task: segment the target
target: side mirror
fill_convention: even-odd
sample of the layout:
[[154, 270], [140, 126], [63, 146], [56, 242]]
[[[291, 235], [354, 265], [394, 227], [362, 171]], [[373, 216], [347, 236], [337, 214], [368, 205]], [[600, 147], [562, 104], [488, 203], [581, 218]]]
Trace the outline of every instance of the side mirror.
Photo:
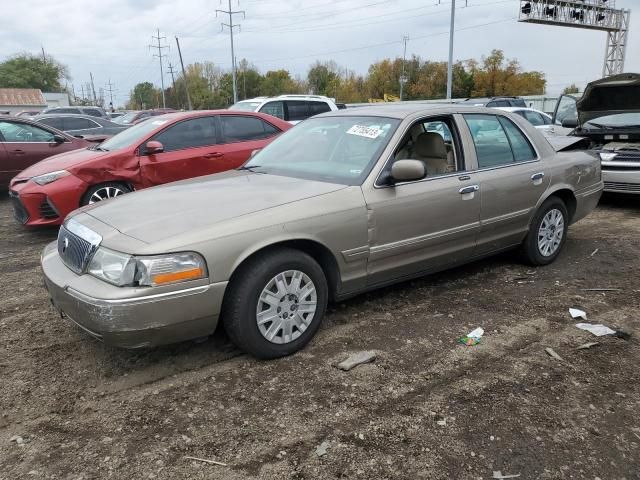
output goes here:
[[394, 161], [391, 170], [391, 178], [396, 182], [412, 181], [424, 178], [426, 174], [424, 163], [418, 160], [406, 159]]
[[164, 150], [163, 144], [157, 141], [153, 140], [146, 143], [146, 153], [149, 154], [154, 154], [163, 152]]
[[562, 120], [562, 127], [567, 128], [576, 128], [578, 127], [578, 123], [577, 118], [573, 117], [567, 117]]
[[66, 139], [64, 136], [56, 134], [54, 134], [53, 137], [53, 142], [57, 144], [65, 143]]

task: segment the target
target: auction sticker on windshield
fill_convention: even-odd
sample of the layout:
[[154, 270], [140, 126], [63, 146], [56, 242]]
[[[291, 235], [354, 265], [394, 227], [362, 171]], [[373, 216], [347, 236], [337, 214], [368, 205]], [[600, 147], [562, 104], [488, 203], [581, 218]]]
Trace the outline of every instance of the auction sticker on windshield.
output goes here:
[[373, 139], [377, 138], [381, 134], [383, 133], [383, 130], [377, 127], [370, 127], [358, 125], [353, 125], [346, 133], [360, 136]]

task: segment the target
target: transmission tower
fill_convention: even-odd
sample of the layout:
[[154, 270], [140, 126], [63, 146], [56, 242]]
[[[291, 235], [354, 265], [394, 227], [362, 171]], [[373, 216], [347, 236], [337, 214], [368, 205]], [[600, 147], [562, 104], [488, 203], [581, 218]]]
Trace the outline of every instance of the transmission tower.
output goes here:
[[238, 101], [237, 87], [236, 72], [236, 61], [234, 49], [234, 28], [240, 29], [240, 24], [233, 24], [233, 16], [237, 14], [241, 14], [245, 19], [245, 11], [232, 11], [231, 6], [231, 0], [228, 0], [228, 10], [216, 10], [216, 17], [219, 13], [223, 14], [227, 14], [229, 18], [229, 23], [222, 23], [221, 25], [223, 30], [225, 26], [229, 28], [230, 36], [231, 49], [232, 65], [232, 72], [233, 94], [234, 104]]
[[520, 0], [520, 8], [519, 21], [524, 22], [604, 31], [607, 32], [607, 38], [604, 62], [602, 73], [603, 77], [623, 73], [629, 29], [630, 10], [616, 9], [614, 0]]
[[163, 108], [166, 108], [166, 103], [164, 87], [163, 60], [162, 59], [167, 55], [162, 53], [163, 49], [167, 49], [170, 47], [166, 45], [161, 45], [161, 41], [166, 39], [166, 37], [161, 37], [160, 34], [159, 29], [157, 29], [157, 36], [152, 36], [152, 39], [157, 40], [157, 45], [149, 45], [149, 48], [153, 48], [158, 50], [158, 54], [154, 54], [154, 57], [158, 57], [160, 66], [160, 74], [161, 82], [162, 96]]

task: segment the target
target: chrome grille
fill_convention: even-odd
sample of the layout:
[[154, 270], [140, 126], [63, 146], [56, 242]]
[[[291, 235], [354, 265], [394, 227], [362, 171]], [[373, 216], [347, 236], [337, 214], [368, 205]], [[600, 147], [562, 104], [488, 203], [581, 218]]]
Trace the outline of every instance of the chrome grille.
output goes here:
[[634, 193], [640, 193], [640, 184], [627, 183], [617, 182], [610, 182], [604, 181], [604, 189], [609, 190], [622, 191]]
[[[57, 244], [58, 252], [64, 264], [73, 271], [79, 274], [84, 272], [93, 254], [102, 240], [100, 236], [92, 232], [76, 222], [71, 220], [61, 227], [58, 236]], [[83, 238], [70, 230], [73, 229], [80, 233], [84, 231], [89, 233], [88, 238]]]

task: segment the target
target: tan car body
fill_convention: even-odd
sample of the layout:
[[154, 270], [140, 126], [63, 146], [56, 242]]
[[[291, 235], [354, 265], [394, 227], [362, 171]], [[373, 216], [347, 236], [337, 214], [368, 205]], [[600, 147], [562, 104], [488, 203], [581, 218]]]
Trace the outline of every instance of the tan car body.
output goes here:
[[[376, 107], [327, 113], [322, 116], [376, 116], [398, 118], [402, 121], [362, 185], [350, 186], [244, 171], [235, 171], [180, 182], [131, 194], [126, 197], [76, 211], [72, 218], [102, 236], [102, 246], [135, 255], [190, 251], [199, 252], [206, 260], [210, 278], [161, 287], [116, 287], [91, 276], [75, 274], [64, 265], [53, 243], [46, 248], [41, 262], [54, 305], [90, 333], [109, 343], [128, 348], [168, 343], [211, 334], [217, 326], [227, 284], [244, 261], [275, 245], [285, 244], [310, 253], [322, 267], [329, 283], [331, 299], [345, 298], [370, 289], [455, 266], [517, 246], [524, 240], [537, 208], [552, 194], [564, 199], [572, 223], [586, 216], [597, 204], [603, 189], [599, 162], [593, 156], [582, 152], [556, 153], [543, 135], [521, 117], [487, 108], [443, 106], [429, 108], [413, 105]], [[453, 114], [464, 153], [466, 171], [393, 185], [380, 185], [379, 175], [410, 126], [418, 119]], [[537, 160], [478, 170], [473, 140], [461, 113], [484, 113], [507, 116], [521, 128], [537, 150]], [[476, 192], [460, 194], [461, 188], [479, 186]]]

